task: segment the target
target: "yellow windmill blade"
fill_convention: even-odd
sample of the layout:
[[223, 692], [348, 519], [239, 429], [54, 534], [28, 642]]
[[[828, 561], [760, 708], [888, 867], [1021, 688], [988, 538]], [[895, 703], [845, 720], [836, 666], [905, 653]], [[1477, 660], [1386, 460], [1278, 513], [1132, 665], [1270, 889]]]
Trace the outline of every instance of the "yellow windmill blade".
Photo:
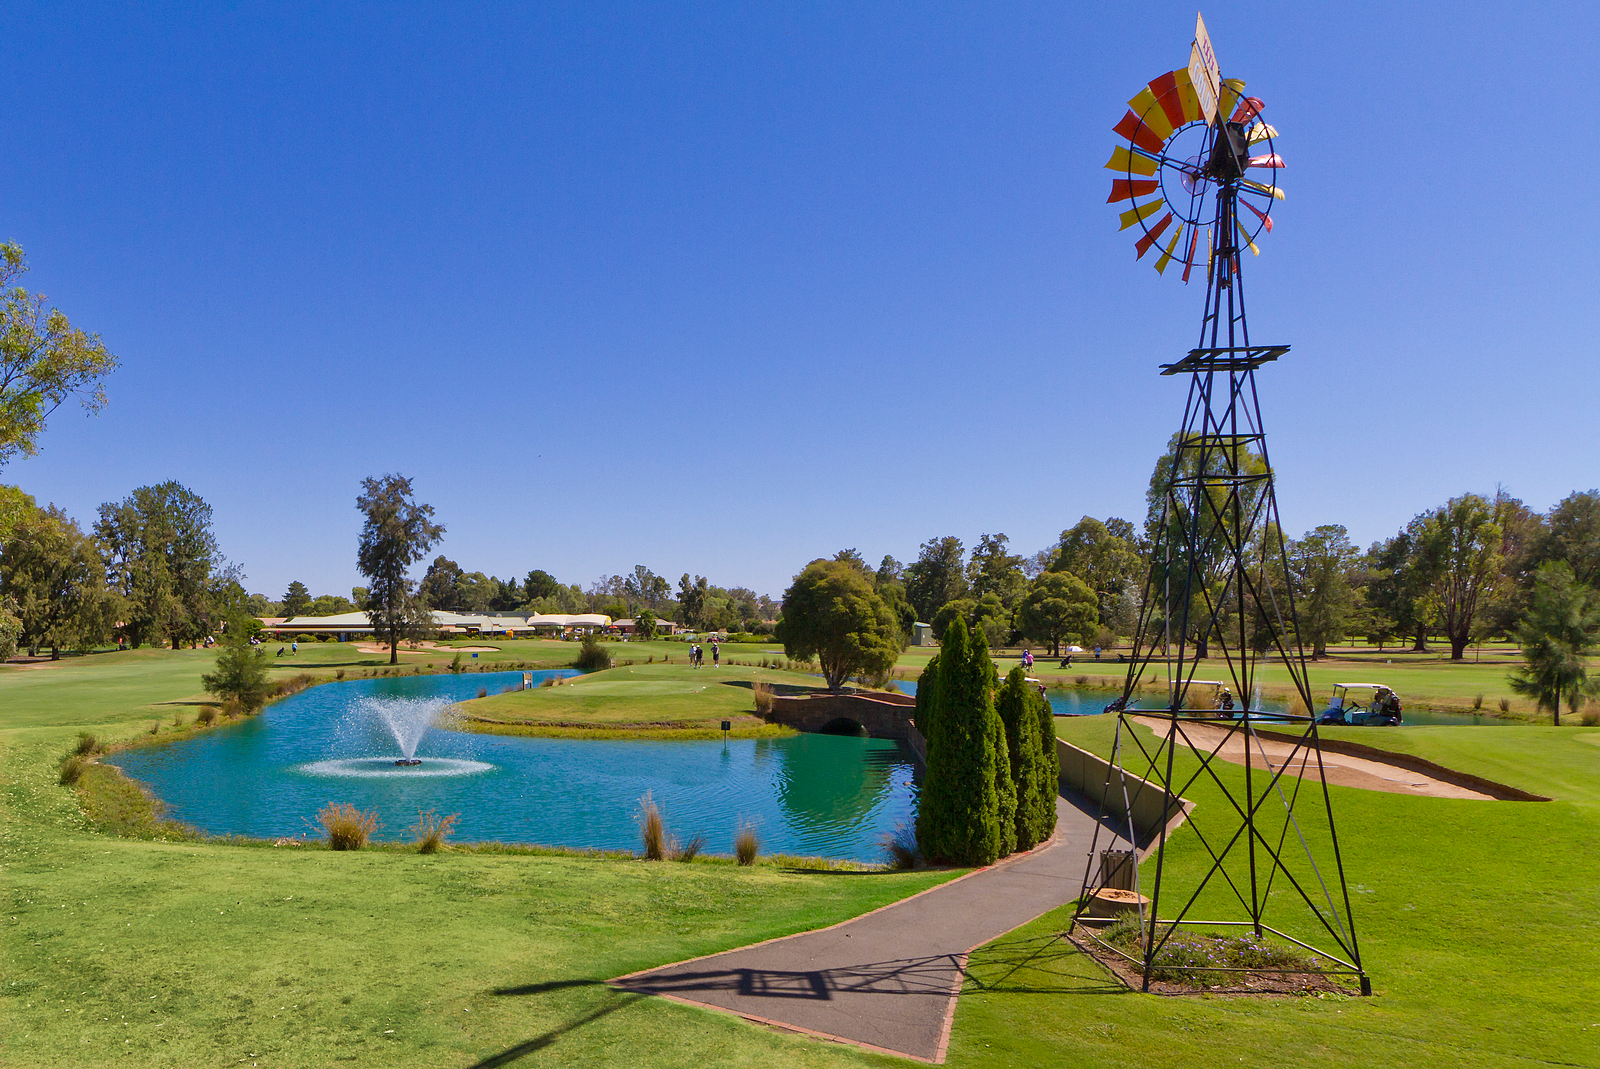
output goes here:
[[1153, 214], [1165, 204], [1163, 200], [1158, 198], [1124, 212], [1119, 216], [1120, 222], [1119, 230], [1125, 230]]
[[1166, 246], [1161, 256], [1155, 264], [1155, 268], [1159, 274], [1164, 274], [1166, 268], [1173, 258], [1174, 250], [1184, 230], [1184, 225], [1180, 223], [1170, 242]]
[[1153, 92], [1148, 86], [1128, 102], [1130, 109], [1139, 116], [1145, 126], [1157, 137], [1164, 141], [1173, 133], [1174, 128], [1163, 109], [1159, 105]]
[[1246, 138], [1247, 144], [1254, 144], [1267, 139], [1279, 137], [1278, 132], [1273, 126], [1262, 121], [1258, 120], [1247, 131]]
[[1149, 176], [1155, 174], [1159, 165], [1158, 161], [1120, 146], [1113, 149], [1112, 156], [1104, 168], [1116, 171]]
[[1281, 187], [1266, 185], [1246, 179], [1239, 179], [1239, 185], [1259, 193], [1268, 195], [1279, 201], [1285, 200], [1285, 194]]
[[1235, 216], [1236, 227], [1240, 235], [1253, 253], [1258, 256], [1260, 251], [1242, 224]]

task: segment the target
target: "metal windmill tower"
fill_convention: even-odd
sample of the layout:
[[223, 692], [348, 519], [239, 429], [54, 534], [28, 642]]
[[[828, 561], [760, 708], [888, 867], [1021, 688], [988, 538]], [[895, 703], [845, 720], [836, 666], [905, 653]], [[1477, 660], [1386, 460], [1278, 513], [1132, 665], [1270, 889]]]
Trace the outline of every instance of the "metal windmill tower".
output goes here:
[[[1138, 866], [1101, 866], [1085, 875], [1086, 897], [1113, 881], [1132, 882], [1144, 924], [1139, 957], [1100, 943], [1140, 967], [1148, 991], [1153, 971], [1185, 972], [1166, 963], [1163, 952], [1180, 929], [1281, 938], [1309, 952], [1315, 968], [1276, 971], [1349, 975], [1371, 993], [1358, 946], [1299, 633], [1289, 559], [1281, 529], [1254, 373], [1289, 352], [1289, 346], [1254, 344], [1249, 333], [1240, 253], [1272, 228], [1271, 208], [1284, 197], [1275, 177], [1285, 164], [1272, 148], [1277, 132], [1262, 119], [1263, 102], [1243, 94], [1244, 82], [1222, 78], [1203, 21], [1198, 20], [1189, 66], [1157, 77], [1136, 96], [1115, 131], [1123, 138], [1106, 167], [1118, 172], [1109, 202], [1129, 202], [1121, 228], [1139, 228], [1139, 258], [1167, 238], [1154, 265], [1159, 273], [1180, 263], [1184, 282], [1203, 264], [1208, 287], [1198, 346], [1160, 372], [1189, 378], [1188, 395], [1165, 482], [1145, 594], [1122, 696], [1107, 709], [1119, 715], [1100, 824], [1126, 824], [1126, 837], [1154, 853], [1154, 874], [1141, 889]], [[1264, 662], [1284, 667], [1302, 705], [1291, 714], [1261, 708], [1256, 672]], [[1165, 817], [1142, 836], [1133, 823], [1128, 786], [1156, 788]], [[1199, 783], [1222, 797], [1183, 815], [1183, 794]], [[1263, 732], [1293, 743], [1287, 757], [1269, 758]], [[1154, 732], [1154, 743], [1133, 728], [1139, 721]], [[1177, 840], [1170, 833], [1186, 818], [1188, 826]]]

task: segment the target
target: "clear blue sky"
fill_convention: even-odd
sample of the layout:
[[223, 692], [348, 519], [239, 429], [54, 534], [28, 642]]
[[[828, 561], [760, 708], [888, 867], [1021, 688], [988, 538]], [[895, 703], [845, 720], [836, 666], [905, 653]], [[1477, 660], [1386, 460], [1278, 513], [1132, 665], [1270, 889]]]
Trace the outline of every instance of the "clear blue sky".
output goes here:
[[[359, 479], [394, 470], [408, 475], [450, 531], [441, 550], [466, 567], [506, 576], [541, 567], [571, 583], [644, 565], [778, 595], [805, 561], [848, 546], [909, 560], [928, 537], [1006, 532], [1020, 551], [1038, 550], [1083, 514], [1140, 519], [1150, 468], [1181, 415], [1182, 384], [1155, 371], [1196, 343], [1203, 291], [1138, 263], [1106, 200], [1113, 124], [1145, 81], [1186, 61], [1194, 4], [831, 5], [25, 5], [0, 10], [7, 151], [0, 158], [0, 236], [22, 241], [35, 268], [27, 278], [122, 357], [102, 416], [58, 412], [36, 457], [0, 475], [81, 518], [139, 485], [176, 478], [211, 502], [221, 543], [255, 590], [279, 597], [291, 578], [337, 594], [353, 585]], [[1538, 509], [1596, 483], [1599, 224], [1596, 220], [1595, 4], [1231, 4], [1204, 8], [1225, 75], [1245, 78], [1280, 131], [1288, 198], [1260, 256], [1246, 262], [1254, 339], [1295, 347], [1260, 377], [1283, 517], [1291, 532], [1340, 521], [1363, 546], [1458, 492], [1505, 487]]]

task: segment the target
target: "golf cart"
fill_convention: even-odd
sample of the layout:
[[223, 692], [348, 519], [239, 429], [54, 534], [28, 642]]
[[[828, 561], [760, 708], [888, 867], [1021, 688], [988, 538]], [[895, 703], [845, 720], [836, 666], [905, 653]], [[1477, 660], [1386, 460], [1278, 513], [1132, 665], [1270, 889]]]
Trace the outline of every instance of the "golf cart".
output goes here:
[[1328, 709], [1320, 715], [1317, 722], [1323, 724], [1370, 726], [1393, 726], [1402, 723], [1402, 711], [1399, 697], [1389, 687], [1381, 685], [1340, 683], [1335, 685]]

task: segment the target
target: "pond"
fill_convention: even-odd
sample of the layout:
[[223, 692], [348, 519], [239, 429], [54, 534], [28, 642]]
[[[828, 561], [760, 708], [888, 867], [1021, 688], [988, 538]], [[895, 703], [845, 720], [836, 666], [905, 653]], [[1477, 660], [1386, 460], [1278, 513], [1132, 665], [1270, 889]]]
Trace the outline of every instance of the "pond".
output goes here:
[[[1071, 689], [1049, 688], [1046, 693], [1054, 714], [1060, 716], [1092, 715], [1102, 713], [1105, 706], [1120, 695], [1121, 691], [1075, 688]], [[1401, 726], [1511, 726], [1522, 722], [1516, 720], [1496, 717], [1491, 714], [1440, 712], [1421, 710], [1405, 710]], [[1260, 703], [1263, 710], [1281, 712], [1288, 710], [1286, 703], [1266, 698]], [[916, 681], [896, 680], [894, 684], [904, 692], [914, 696], [917, 688]], [[1154, 702], [1148, 695], [1144, 700], [1144, 704], [1153, 706]]]
[[[253, 718], [161, 746], [124, 751], [109, 759], [167, 803], [171, 816], [210, 833], [269, 838], [321, 835], [314, 815], [329, 802], [347, 802], [380, 815], [378, 839], [405, 840], [421, 809], [460, 815], [453, 839], [629, 850], [638, 849], [637, 812], [647, 790], [661, 808], [668, 831], [684, 840], [701, 833], [708, 852], [731, 853], [738, 822], [754, 822], [765, 852], [877, 862], [884, 855], [880, 837], [914, 820], [917, 792], [912, 754], [895, 741], [820, 735], [722, 741], [583, 740], [479, 735], [432, 727], [415, 745], [417, 767], [394, 767], [402, 751], [384, 717], [431, 704], [439, 709], [488, 689], [492, 694], [521, 683], [522, 673], [473, 673], [326, 683], [287, 698]], [[536, 681], [570, 671], [532, 673]]]

